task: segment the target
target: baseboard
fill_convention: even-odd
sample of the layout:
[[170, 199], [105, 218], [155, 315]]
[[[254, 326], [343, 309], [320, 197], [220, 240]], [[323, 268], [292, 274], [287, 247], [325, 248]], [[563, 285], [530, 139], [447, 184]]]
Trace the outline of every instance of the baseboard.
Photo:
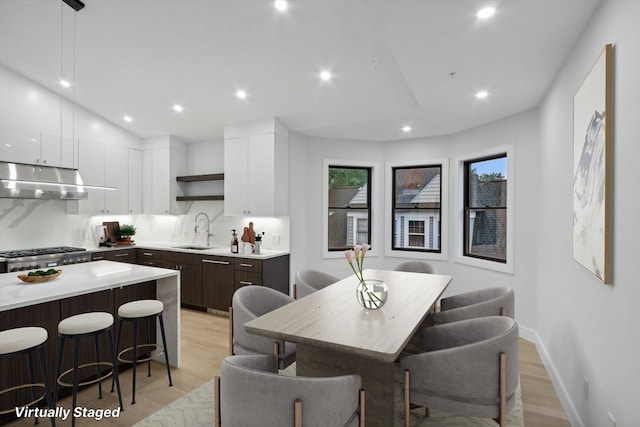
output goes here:
[[540, 338], [537, 331], [519, 325], [520, 337], [526, 340], [534, 343], [548, 374], [556, 393], [572, 427], [585, 427], [585, 425], [576, 409], [558, 372]]

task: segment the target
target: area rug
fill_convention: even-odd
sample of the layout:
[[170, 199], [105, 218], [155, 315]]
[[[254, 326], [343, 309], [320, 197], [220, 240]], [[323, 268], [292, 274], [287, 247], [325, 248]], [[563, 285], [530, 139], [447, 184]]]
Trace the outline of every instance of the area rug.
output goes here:
[[[214, 421], [214, 386], [211, 380], [139, 422], [133, 427], [181, 427], [212, 426]], [[434, 409], [431, 409], [429, 418], [425, 417], [424, 409], [416, 409], [411, 411], [411, 427], [497, 427], [496, 423], [489, 419], [459, 416]], [[507, 416], [507, 427], [524, 427], [520, 387], [518, 386], [515, 405], [512, 411]], [[397, 384], [395, 402], [396, 412], [394, 427], [399, 427], [403, 425], [404, 416], [399, 384]], [[289, 369], [283, 374], [292, 374], [293, 370]]]

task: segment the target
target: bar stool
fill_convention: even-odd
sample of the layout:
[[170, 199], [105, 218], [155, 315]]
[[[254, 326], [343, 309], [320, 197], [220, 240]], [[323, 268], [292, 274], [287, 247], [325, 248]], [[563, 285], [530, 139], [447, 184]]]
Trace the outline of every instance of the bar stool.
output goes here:
[[[164, 327], [162, 314], [164, 307], [162, 302], [157, 300], [140, 300], [129, 302], [121, 305], [118, 309], [119, 325], [117, 343], [117, 348], [120, 348], [123, 321], [129, 321], [133, 322], [133, 346], [122, 350], [118, 354], [118, 360], [127, 363], [132, 363], [133, 374], [132, 397], [131, 404], [135, 404], [136, 378], [136, 367], [139, 362], [147, 362], [148, 372], [148, 376], [151, 376], [151, 360], [164, 354], [169, 383], [172, 387], [172, 381]], [[151, 342], [150, 331], [150, 319], [158, 318], [161, 331], [162, 345]], [[144, 320], [146, 324], [146, 328], [147, 340], [146, 344], [138, 344], [138, 321]], [[142, 359], [138, 358], [138, 348], [154, 348], [160, 351], [155, 355], [149, 355]], [[129, 351], [133, 351], [133, 360], [125, 359], [121, 356]]]
[[[12, 329], [6, 330], [0, 332], [0, 359], [14, 357], [26, 353], [28, 358], [30, 383], [18, 385], [0, 391], [0, 395], [26, 388], [30, 388], [32, 401], [23, 406], [34, 407], [36, 403], [46, 397], [47, 408], [53, 409], [44, 352], [44, 345], [48, 338], [48, 334], [46, 329], [39, 327], [21, 327]], [[35, 383], [34, 374], [33, 352], [38, 352], [42, 376], [43, 383]], [[44, 394], [36, 399], [34, 388], [44, 388]], [[0, 416], [15, 411], [15, 407], [10, 409], [0, 411]], [[55, 427], [55, 417], [51, 416], [51, 425]], [[35, 423], [39, 424], [37, 413], [35, 417]]]
[[[57, 403], [58, 393], [60, 386], [72, 387], [72, 426], [75, 426], [75, 410], [77, 399], [77, 392], [78, 386], [84, 386], [98, 382], [99, 398], [102, 399], [102, 392], [101, 381], [112, 375], [116, 385], [120, 409], [124, 411], [118, 376], [117, 361], [111, 329], [113, 325], [113, 317], [110, 313], [102, 312], [90, 312], [68, 317], [58, 323], [58, 332], [60, 339], [60, 345], [56, 384], [54, 399]], [[93, 336], [95, 341], [96, 362], [79, 365], [79, 354], [80, 338]], [[73, 367], [61, 373], [64, 351], [65, 339], [74, 339], [74, 358]], [[111, 362], [100, 362], [99, 337], [103, 332], [107, 334], [111, 357]], [[79, 369], [95, 365], [97, 373], [96, 378], [79, 383]], [[73, 383], [63, 382], [63, 377], [73, 371]], [[102, 376], [101, 366], [111, 367], [111, 371]]]

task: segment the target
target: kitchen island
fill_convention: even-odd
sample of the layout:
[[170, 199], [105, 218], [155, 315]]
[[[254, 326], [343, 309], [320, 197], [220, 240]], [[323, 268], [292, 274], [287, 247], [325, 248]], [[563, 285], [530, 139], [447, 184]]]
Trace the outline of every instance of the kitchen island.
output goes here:
[[[58, 301], [65, 302], [106, 291], [126, 289], [131, 290], [137, 285], [155, 282], [156, 298], [164, 303], [164, 311], [163, 315], [167, 342], [171, 366], [180, 367], [180, 318], [179, 314], [180, 300], [180, 277], [179, 272], [162, 268], [120, 263], [111, 261], [92, 262], [58, 267], [63, 272], [57, 279], [42, 283], [26, 283], [21, 281], [15, 272], [0, 274], [0, 314], [8, 314], [22, 308], [41, 306]], [[12, 326], [0, 324], [0, 330]], [[162, 341], [157, 335], [158, 342]]]

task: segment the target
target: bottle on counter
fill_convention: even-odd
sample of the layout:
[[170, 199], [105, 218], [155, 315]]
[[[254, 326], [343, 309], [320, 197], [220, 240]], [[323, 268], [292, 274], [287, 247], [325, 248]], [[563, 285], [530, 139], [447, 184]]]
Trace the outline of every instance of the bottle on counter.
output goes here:
[[235, 253], [237, 254], [239, 250], [239, 245], [237, 236], [236, 231], [235, 229], [232, 230], [231, 249], [231, 253]]

